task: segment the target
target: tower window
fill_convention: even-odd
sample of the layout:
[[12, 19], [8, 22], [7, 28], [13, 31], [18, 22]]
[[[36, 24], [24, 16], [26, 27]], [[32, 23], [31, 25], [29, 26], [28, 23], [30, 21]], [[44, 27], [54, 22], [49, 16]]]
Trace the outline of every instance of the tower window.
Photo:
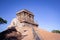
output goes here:
[[26, 12], [24, 12], [24, 16], [26, 16]]
[[29, 15], [29, 18], [31, 18], [31, 15]]

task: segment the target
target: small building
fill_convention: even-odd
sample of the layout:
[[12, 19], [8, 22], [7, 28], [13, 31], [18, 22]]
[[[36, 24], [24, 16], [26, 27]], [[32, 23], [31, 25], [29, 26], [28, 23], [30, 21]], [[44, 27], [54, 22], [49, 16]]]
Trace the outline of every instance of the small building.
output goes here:
[[[14, 35], [17, 35], [17, 34], [21, 33], [22, 36], [20, 37], [21, 38], [21, 40], [60, 40], [60, 34], [57, 34], [57, 33], [52, 33], [44, 30], [46, 30], [40, 29], [38, 28], [38, 24], [34, 21], [34, 14], [32, 12], [28, 11], [29, 10], [23, 9], [23, 10], [19, 11], [16, 13], [16, 18], [13, 19], [10, 25], [9, 25], [7, 30], [12, 28], [12, 29], [15, 28], [15, 30], [17, 30], [16, 32], [18, 33]], [[9, 34], [10, 35], [10, 34]], [[22, 38], [21, 37], [22, 37]], [[13, 39], [14, 39], [14, 38]], [[17, 40], [18, 40], [18, 39]]]

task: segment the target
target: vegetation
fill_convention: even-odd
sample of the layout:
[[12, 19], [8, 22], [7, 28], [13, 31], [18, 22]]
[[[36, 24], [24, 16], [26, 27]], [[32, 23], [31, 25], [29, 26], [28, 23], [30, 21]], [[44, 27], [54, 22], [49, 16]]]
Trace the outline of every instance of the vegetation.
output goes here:
[[4, 19], [0, 17], [0, 24], [6, 24], [7, 22], [7, 20], [4, 20]]
[[53, 33], [60, 33], [60, 30], [52, 30]]

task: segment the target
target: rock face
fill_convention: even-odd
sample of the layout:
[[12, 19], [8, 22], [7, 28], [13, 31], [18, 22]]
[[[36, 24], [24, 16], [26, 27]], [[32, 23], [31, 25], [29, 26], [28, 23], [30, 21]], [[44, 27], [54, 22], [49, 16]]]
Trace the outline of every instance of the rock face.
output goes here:
[[17, 17], [13, 19], [11, 23], [8, 27], [9, 28], [1, 33], [0, 34], [0, 40], [8, 40], [6, 39], [11, 40], [60, 40], [60, 34], [59, 34], [48, 32], [38, 28], [38, 24], [34, 21], [34, 14], [33, 16], [32, 12], [29, 11], [25, 9], [23, 10], [22, 10], [18, 12], [17, 11], [17, 15], [16, 13]]
[[16, 32], [18, 31], [14, 28], [9, 28], [11, 29], [8, 29], [0, 33], [0, 40], [21, 40], [22, 35], [21, 34], [20, 32]]

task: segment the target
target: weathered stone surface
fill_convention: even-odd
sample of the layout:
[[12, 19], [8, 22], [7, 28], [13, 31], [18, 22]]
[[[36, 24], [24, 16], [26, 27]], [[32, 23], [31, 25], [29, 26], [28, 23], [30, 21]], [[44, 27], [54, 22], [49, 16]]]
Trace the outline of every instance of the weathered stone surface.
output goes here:
[[[13, 29], [8, 29], [4, 31], [1, 33], [0, 34], [0, 40], [8, 40], [6, 39], [11, 40], [35, 40], [34, 36], [35, 38], [33, 31], [31, 27], [20, 27], [22, 28], [18, 27], [15, 27], [15, 29], [11, 28]], [[43, 30], [44, 29], [40, 29], [36, 27], [34, 27], [34, 29], [39, 39], [40, 40], [60, 40], [60, 34], [48, 32]], [[37, 40], [38, 40], [38, 39], [37, 38]]]
[[14, 28], [9, 28], [11, 29], [8, 29], [0, 33], [0, 40], [21, 40], [22, 36], [20, 32], [16, 32], [18, 31]]
[[23, 10], [17, 13], [17, 17], [13, 19], [11, 23], [8, 27], [8, 29], [0, 33], [0, 40], [60, 40], [60, 34], [59, 34], [48, 32], [38, 28], [38, 24], [34, 22], [34, 16], [35, 15], [31, 14], [32, 13], [26, 10]]

